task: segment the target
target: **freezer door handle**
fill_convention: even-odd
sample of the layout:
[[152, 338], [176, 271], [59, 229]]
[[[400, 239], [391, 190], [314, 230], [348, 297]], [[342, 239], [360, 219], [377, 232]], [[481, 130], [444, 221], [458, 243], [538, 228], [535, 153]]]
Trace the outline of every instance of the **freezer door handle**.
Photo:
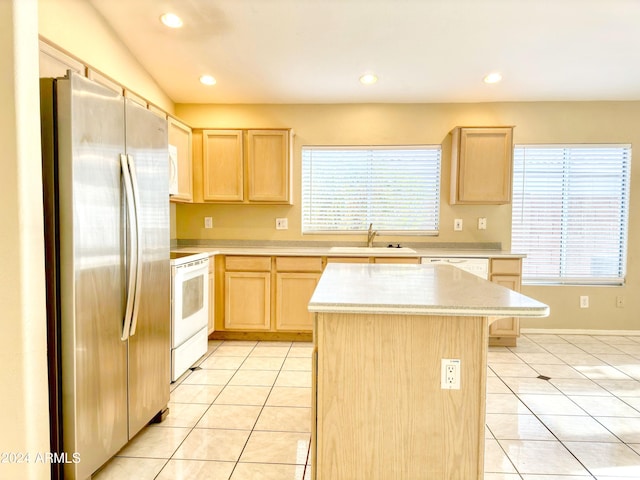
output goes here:
[[128, 250], [130, 259], [127, 285], [126, 306], [121, 339], [124, 341], [128, 339], [131, 325], [134, 302], [134, 296], [136, 281], [136, 270], [138, 250], [137, 247], [137, 232], [134, 226], [136, 215], [133, 188], [126, 155], [120, 154], [120, 161], [125, 193], [128, 221], [131, 227], [127, 236], [128, 240], [127, 250]]
[[135, 205], [135, 219], [136, 243], [135, 247], [137, 251], [135, 267], [135, 285], [132, 316], [129, 336], [135, 335], [140, 302], [142, 273], [142, 240], [140, 218], [140, 206], [139, 187], [133, 155], [127, 154], [127, 162], [132, 184], [133, 198]]

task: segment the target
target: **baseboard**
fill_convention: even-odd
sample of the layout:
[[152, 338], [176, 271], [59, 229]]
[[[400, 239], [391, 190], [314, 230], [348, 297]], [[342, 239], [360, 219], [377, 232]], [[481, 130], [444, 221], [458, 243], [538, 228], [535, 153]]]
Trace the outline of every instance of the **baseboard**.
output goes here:
[[640, 330], [611, 330], [589, 329], [557, 329], [535, 328], [521, 328], [521, 334], [548, 334], [571, 335], [607, 335], [614, 336], [612, 335], [625, 336], [640, 336]]

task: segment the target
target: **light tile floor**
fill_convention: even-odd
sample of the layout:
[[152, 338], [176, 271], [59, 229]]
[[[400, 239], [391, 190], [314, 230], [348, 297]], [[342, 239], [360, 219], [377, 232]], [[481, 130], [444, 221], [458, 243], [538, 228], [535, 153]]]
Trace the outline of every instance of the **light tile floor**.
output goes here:
[[[556, 335], [523, 335], [515, 348], [491, 347], [488, 356], [485, 480], [587, 480], [640, 479], [640, 336]], [[100, 480], [116, 479], [267, 480], [309, 479], [311, 345], [307, 343], [211, 341], [209, 351], [196, 370], [190, 371], [172, 385], [170, 415], [162, 424], [148, 426], [93, 478]]]

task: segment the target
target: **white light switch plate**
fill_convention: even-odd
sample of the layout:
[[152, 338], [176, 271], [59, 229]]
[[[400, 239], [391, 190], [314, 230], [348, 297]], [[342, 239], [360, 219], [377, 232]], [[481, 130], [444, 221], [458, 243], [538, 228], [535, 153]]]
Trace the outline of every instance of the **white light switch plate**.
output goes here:
[[284, 230], [288, 229], [288, 219], [286, 218], [276, 218], [276, 229], [279, 230]]

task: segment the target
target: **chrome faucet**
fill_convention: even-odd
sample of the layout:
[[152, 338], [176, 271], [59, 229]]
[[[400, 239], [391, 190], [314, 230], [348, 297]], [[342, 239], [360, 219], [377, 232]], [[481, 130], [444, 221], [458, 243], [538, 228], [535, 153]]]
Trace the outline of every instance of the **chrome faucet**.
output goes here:
[[367, 247], [371, 248], [373, 245], [373, 241], [377, 233], [376, 231], [372, 230], [372, 223], [370, 223], [368, 230], [367, 243]]

